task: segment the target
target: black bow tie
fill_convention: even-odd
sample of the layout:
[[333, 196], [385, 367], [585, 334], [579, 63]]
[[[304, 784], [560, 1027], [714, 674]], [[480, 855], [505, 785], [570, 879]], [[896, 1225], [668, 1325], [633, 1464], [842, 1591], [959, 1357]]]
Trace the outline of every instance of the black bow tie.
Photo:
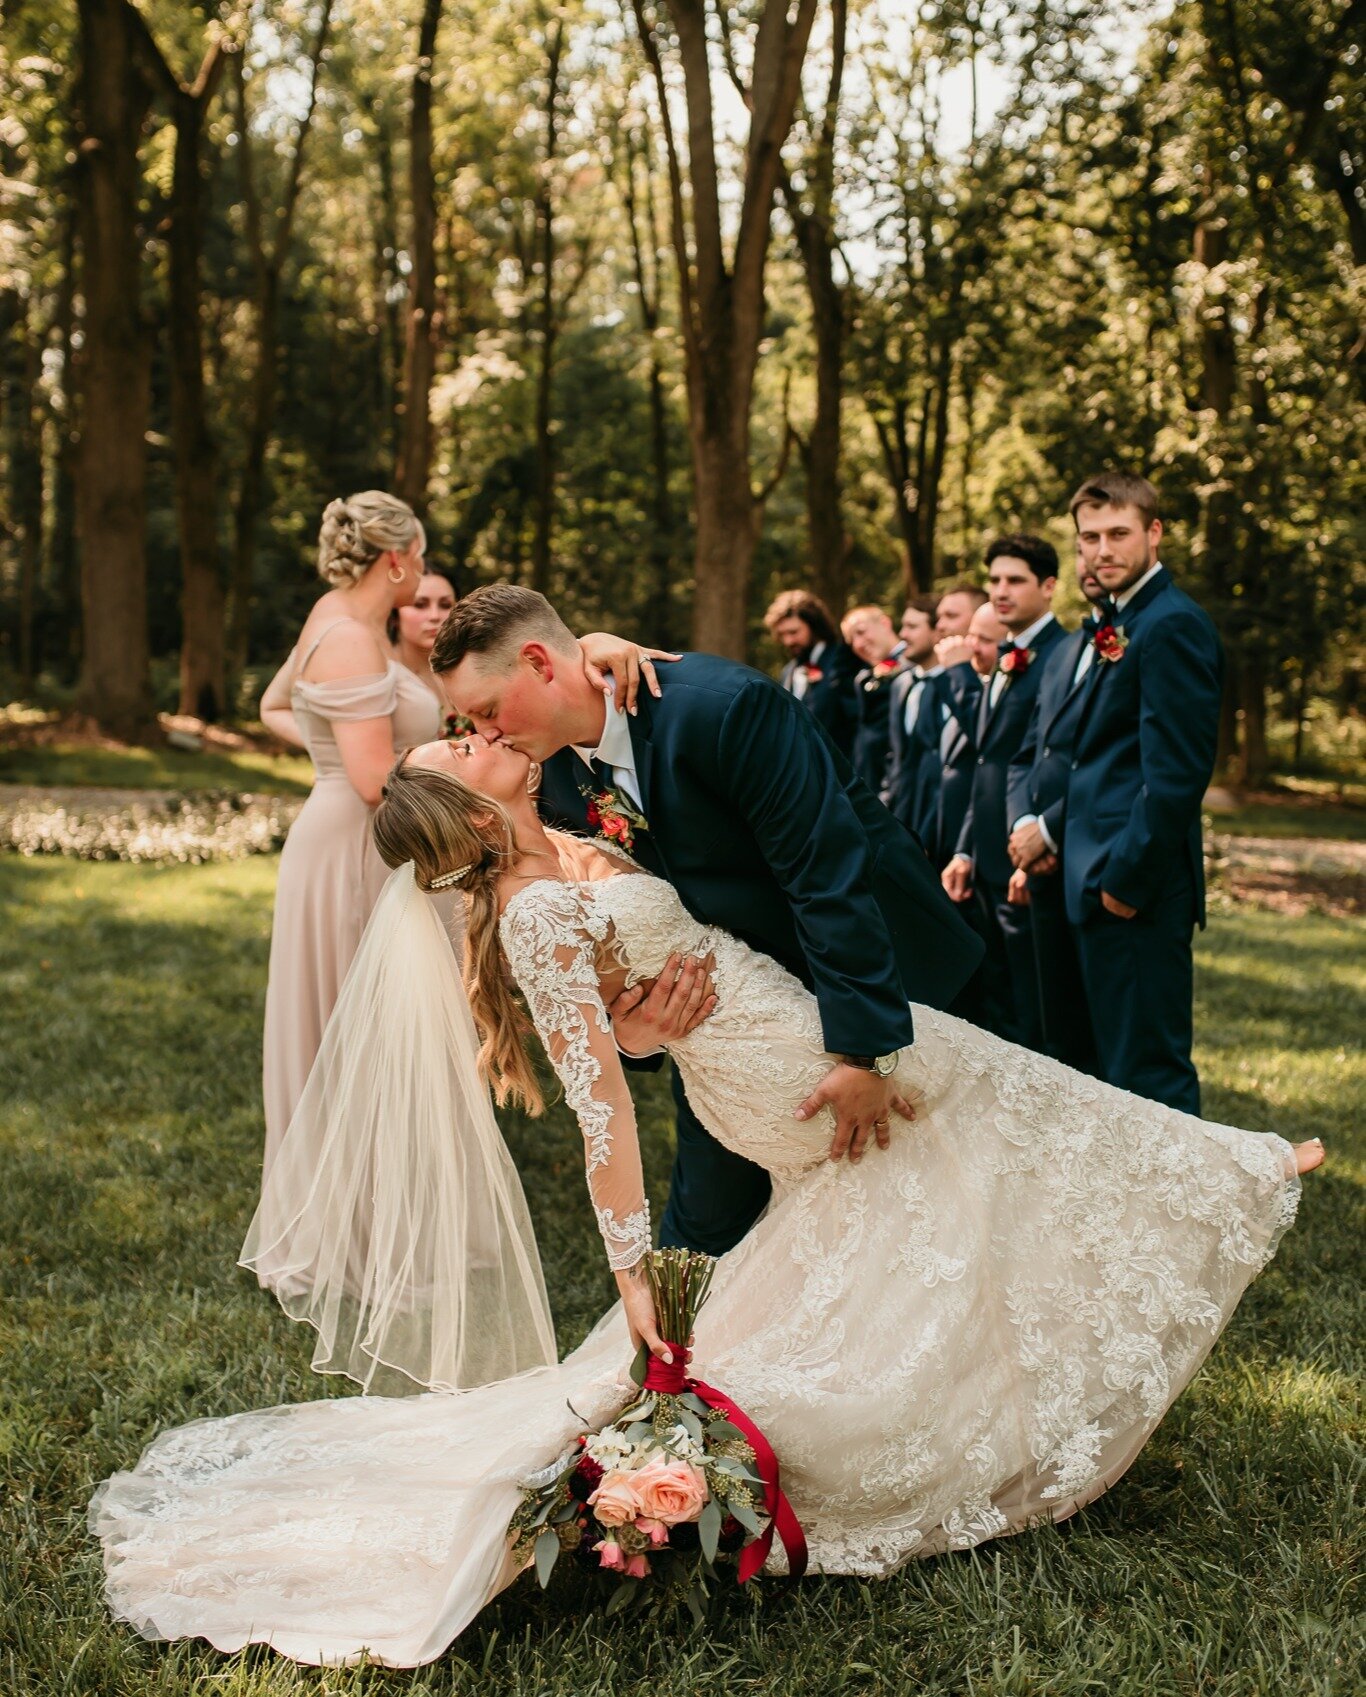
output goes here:
[[1009, 653], [1017, 649], [1017, 643], [1012, 639], [1008, 638], [998, 643], [998, 657], [1003, 657]]
[[1104, 625], [1114, 623], [1118, 615], [1118, 608], [1113, 600], [1108, 597], [1097, 605], [1095, 611], [1085, 616], [1082, 622], [1082, 628], [1088, 636], [1093, 636]]

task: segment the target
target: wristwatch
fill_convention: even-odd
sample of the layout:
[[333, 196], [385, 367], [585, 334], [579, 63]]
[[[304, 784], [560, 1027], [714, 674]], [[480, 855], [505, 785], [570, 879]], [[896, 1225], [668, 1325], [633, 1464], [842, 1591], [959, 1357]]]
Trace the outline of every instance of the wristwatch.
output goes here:
[[843, 1063], [864, 1070], [876, 1073], [880, 1078], [886, 1078], [892, 1074], [898, 1062], [900, 1050], [881, 1056], [871, 1056], [844, 1054], [840, 1057]]

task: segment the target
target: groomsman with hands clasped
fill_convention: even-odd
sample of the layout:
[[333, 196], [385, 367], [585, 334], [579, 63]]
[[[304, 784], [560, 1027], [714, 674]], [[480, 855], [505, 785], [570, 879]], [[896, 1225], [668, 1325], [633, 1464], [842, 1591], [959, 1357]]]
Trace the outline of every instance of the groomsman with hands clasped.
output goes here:
[[1059, 570], [1056, 551], [1044, 538], [1016, 533], [993, 540], [986, 553], [990, 602], [1007, 635], [1000, 643], [995, 669], [984, 684], [977, 708], [974, 735], [975, 753], [968, 804], [954, 853], [942, 874], [945, 890], [958, 903], [974, 902], [988, 951], [982, 967], [985, 1016], [998, 1035], [1036, 1049], [1044, 1045], [1037, 971], [1027, 903], [1011, 899], [1012, 862], [1009, 854], [1006, 794], [1010, 763], [1023, 743], [1048, 659], [1066, 635], [1050, 609]]
[[[1058, 705], [1068, 722], [1037, 726], [1029, 778], [1017, 771], [1011, 791], [1024, 811], [1014, 820], [1010, 857], [1034, 879], [1060, 875], [1103, 1077], [1110, 1083], [1191, 1114], [1200, 1112], [1199, 1082], [1192, 1060], [1193, 928], [1206, 922], [1200, 811], [1215, 759], [1223, 665], [1221, 645], [1210, 617], [1173, 582], [1158, 558], [1162, 528], [1156, 491], [1145, 478], [1109, 473], [1087, 479], [1071, 501], [1081, 574], [1094, 576], [1104, 593], [1087, 646], [1073, 662], [1071, 686]], [[1071, 741], [1070, 759], [1053, 746], [1055, 728]], [[1065, 760], [1065, 795], [1056, 793]]]

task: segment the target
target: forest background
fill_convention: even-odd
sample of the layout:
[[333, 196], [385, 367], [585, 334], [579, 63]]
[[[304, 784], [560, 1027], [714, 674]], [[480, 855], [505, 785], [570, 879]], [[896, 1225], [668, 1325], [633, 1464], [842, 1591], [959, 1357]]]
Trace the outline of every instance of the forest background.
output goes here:
[[7, 0], [0, 37], [0, 696], [73, 708], [122, 738], [155, 738], [157, 710], [247, 719], [318, 590], [311, 551], [325, 501], [368, 485], [395, 489], [426, 516], [430, 558], [460, 590], [508, 576], [545, 590], [573, 622], [770, 662], [758, 620], [775, 588], [809, 583], [837, 606], [928, 589], [978, 567], [984, 542], [1003, 528], [1044, 531], [1070, 559], [1067, 495], [1102, 465], [1145, 470], [1160, 485], [1170, 532], [1162, 553], [1216, 618], [1231, 656], [1220, 768], [1233, 783], [1262, 783], [1279, 739], [1293, 762], [1315, 723], [1359, 733], [1366, 578], [1366, 152], [1361, 127], [1366, 0], [1195, 0], [1138, 9], [1115, 0], [566, 0], [278, 0], [219, 4], [164, 0]]

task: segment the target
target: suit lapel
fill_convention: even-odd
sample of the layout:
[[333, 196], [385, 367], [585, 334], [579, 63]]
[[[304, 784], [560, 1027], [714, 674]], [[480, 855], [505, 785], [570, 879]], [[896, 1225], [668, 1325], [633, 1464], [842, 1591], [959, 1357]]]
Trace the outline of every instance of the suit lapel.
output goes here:
[[651, 815], [653, 750], [648, 708], [643, 690], [638, 700], [638, 712], [629, 718], [629, 729], [636, 770], [636, 774], [641, 793], [642, 811], [648, 821]]
[[1076, 669], [1087, 644], [1086, 632], [1080, 630], [1072, 635], [1065, 663], [1067, 670], [1067, 682], [1047, 720], [1042, 727], [1042, 735], [1045, 741], [1059, 717], [1078, 691], [1084, 688], [1087, 681], [1095, 669], [1094, 659], [1086, 675], [1078, 682], [1075, 678]]

